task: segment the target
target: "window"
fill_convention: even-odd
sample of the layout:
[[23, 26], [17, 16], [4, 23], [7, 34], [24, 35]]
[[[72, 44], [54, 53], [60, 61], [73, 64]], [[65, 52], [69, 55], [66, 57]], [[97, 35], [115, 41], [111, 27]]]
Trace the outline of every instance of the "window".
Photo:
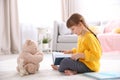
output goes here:
[[38, 27], [53, 27], [53, 22], [54, 20], [58, 20], [60, 19], [61, 21], [61, 0], [51, 0], [53, 1], [49, 0], [18, 0], [18, 5], [19, 19], [20, 23], [28, 24], [32, 24], [37, 26]]
[[119, 18], [120, 20], [120, 0], [77, 0], [78, 2], [76, 4], [76, 12], [79, 12], [86, 17], [84, 18], [88, 20], [86, 21], [97, 21], [95, 20], [100, 21], [106, 21], [110, 20], [117, 19]]

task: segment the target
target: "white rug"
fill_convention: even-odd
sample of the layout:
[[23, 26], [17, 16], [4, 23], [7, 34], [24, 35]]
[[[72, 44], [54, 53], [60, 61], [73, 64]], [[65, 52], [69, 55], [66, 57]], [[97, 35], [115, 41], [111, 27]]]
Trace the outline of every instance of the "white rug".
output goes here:
[[[52, 58], [51, 54], [45, 54], [44, 56], [44, 60], [41, 62], [39, 72], [36, 73], [36, 74], [25, 76], [23, 77], [19, 76], [18, 72], [16, 70], [16, 59], [18, 55], [16, 55], [11, 58], [9, 56], [8, 60], [6, 57], [6, 60], [2, 59], [1, 61], [0, 59], [0, 80], [96, 80], [85, 76], [82, 75], [84, 74], [80, 74], [69, 76], [64, 75], [64, 74], [54, 70], [53, 71], [50, 65], [52, 64]], [[120, 53], [114, 53], [116, 54], [110, 53], [106, 53], [108, 54], [103, 54], [101, 61], [101, 67], [100, 71], [103, 72], [120, 72]], [[0, 57], [1, 59], [1, 54]]]

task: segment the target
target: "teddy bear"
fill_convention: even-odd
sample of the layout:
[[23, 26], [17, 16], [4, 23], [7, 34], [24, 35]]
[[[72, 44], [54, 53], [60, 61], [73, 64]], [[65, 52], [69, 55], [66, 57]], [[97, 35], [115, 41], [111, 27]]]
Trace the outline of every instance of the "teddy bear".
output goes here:
[[39, 50], [38, 51], [38, 46], [37, 45], [34, 41], [30, 40], [26, 40], [26, 41], [23, 46], [22, 49], [22, 50], [17, 59], [17, 71], [19, 72], [20, 76], [22, 76], [36, 73], [39, 69], [40, 63], [43, 59], [43, 55], [44, 56], [42, 52]]

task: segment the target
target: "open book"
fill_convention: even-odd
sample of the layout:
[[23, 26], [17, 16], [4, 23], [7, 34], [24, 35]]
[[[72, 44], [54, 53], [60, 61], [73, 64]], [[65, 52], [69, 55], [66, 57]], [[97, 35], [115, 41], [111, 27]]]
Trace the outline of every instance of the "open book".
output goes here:
[[54, 65], [59, 65], [62, 59], [69, 57], [71, 57], [71, 54], [65, 54], [61, 52], [53, 52], [52, 55]]
[[117, 72], [91, 72], [89, 73], [84, 73], [84, 75], [90, 77], [94, 78], [98, 80], [113, 80], [120, 79], [120, 71], [119, 73]]

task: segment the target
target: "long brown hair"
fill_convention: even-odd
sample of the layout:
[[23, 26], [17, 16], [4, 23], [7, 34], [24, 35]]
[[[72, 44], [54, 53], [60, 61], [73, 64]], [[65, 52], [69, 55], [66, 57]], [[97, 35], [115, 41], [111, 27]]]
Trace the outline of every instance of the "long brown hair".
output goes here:
[[67, 21], [67, 24], [66, 24], [68, 28], [69, 28], [75, 25], [78, 25], [80, 21], [83, 25], [84, 25], [87, 30], [88, 30], [98, 39], [95, 33], [88, 28], [88, 26], [85, 21], [82, 15], [78, 14], [79, 13], [74, 13], [74, 15], [73, 13]]

